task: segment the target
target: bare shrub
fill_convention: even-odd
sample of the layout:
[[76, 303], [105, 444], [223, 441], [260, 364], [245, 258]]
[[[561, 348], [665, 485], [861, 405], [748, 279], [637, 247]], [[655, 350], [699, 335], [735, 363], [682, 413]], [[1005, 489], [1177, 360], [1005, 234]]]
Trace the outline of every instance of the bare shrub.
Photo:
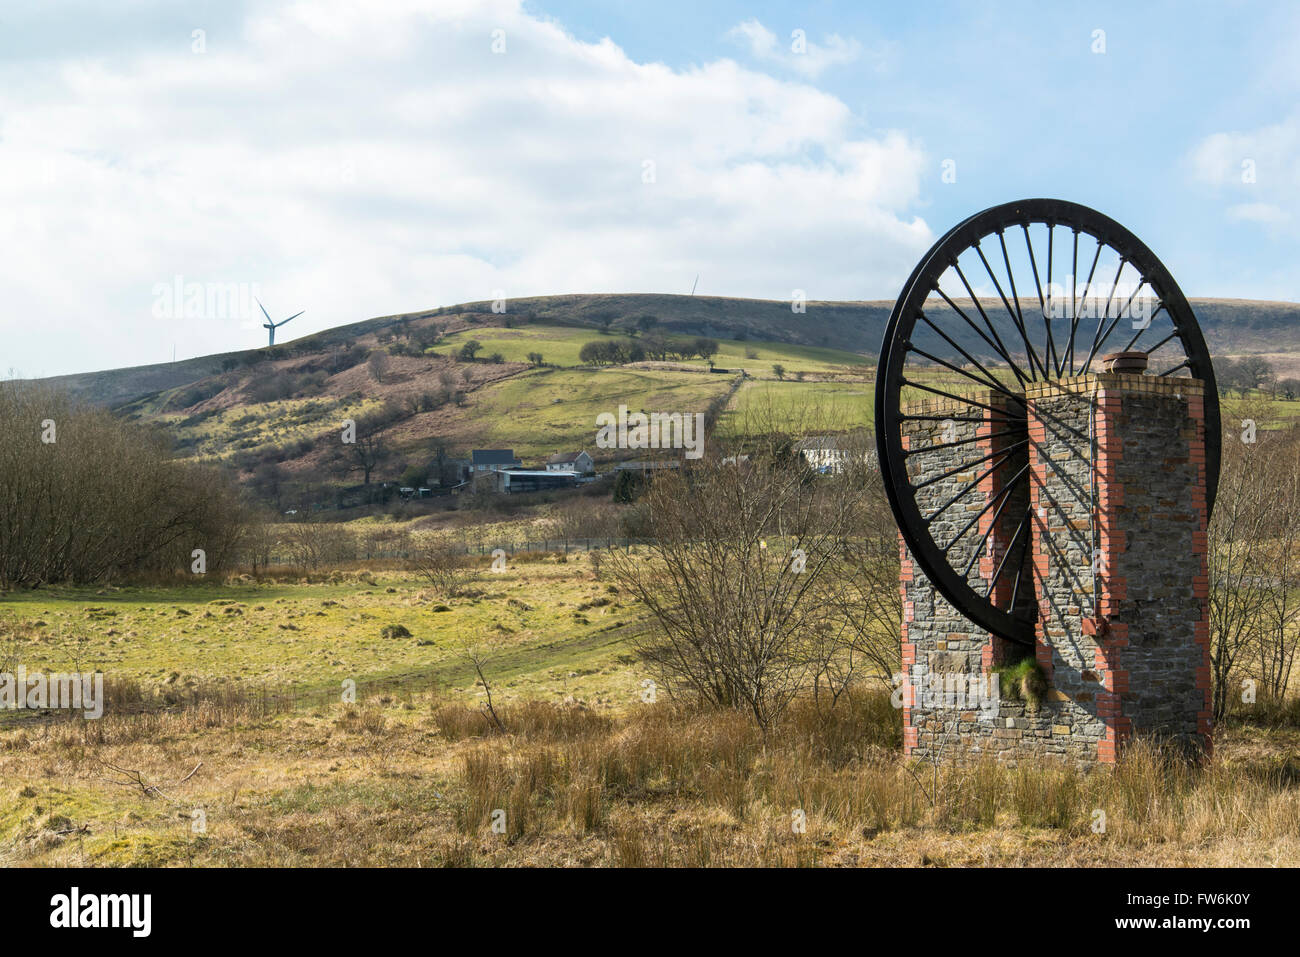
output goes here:
[[412, 539], [407, 560], [408, 569], [425, 579], [434, 591], [444, 597], [456, 597], [462, 594], [474, 578], [474, 569], [463, 544], [446, 536], [428, 534]]
[[335, 524], [302, 522], [289, 525], [283, 533], [282, 543], [287, 549], [292, 562], [296, 567], [313, 570], [354, 560], [357, 556], [356, 540], [347, 529]]
[[820, 663], [814, 694], [830, 693], [832, 703], [858, 678], [865, 674], [885, 681], [900, 668], [903, 603], [899, 587], [900, 561], [898, 533], [885, 496], [882, 478], [874, 462], [874, 450], [869, 432], [838, 438], [836, 443], [846, 454], [839, 480], [857, 492], [847, 508], [846, 528], [827, 573], [819, 580], [818, 599], [827, 612], [815, 631]]

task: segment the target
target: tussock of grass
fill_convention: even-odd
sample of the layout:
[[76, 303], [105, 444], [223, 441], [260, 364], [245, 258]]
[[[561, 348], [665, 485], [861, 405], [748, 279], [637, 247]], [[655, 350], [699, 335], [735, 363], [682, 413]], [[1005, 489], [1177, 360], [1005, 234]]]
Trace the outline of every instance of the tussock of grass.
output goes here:
[[1025, 701], [1031, 709], [1036, 710], [1048, 688], [1044, 671], [1034, 658], [1028, 657], [1013, 664], [993, 668], [993, 673], [998, 676], [1001, 696], [1004, 700]]

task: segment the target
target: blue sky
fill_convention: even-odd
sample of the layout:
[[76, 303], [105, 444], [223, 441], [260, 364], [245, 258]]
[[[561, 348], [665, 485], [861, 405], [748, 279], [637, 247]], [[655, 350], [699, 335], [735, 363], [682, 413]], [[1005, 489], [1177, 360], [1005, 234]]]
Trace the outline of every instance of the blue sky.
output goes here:
[[[1300, 190], [1300, 64], [1300, 7], [1283, 3], [1213, 2], [1098, 3], [978, 2], [907, 4], [723, 2], [678, 5], [598, 4], [561, 0], [531, 5], [564, 22], [582, 40], [613, 35], [635, 59], [658, 59], [680, 69], [725, 53], [780, 75], [774, 61], [745, 56], [724, 39], [737, 23], [756, 18], [786, 45], [795, 28], [814, 38], [836, 35], [857, 40], [863, 51], [853, 62], [826, 68], [813, 82], [848, 105], [866, 130], [900, 129], [921, 142], [936, 168], [916, 206], [936, 230], [994, 203], [1031, 195], [1059, 196], [1095, 206], [1137, 230], [1173, 267], [1189, 295], [1300, 299], [1297, 234]], [[1241, 183], [1239, 163], [1223, 172], [1228, 182], [1216, 183], [1195, 162], [1207, 139], [1227, 133], [1243, 137], [1241, 159], [1256, 159], [1255, 183]], [[1289, 129], [1291, 149], [1279, 155], [1249, 138], [1279, 123]], [[1246, 203], [1275, 207], [1277, 220], [1242, 217]], [[948, 157], [956, 161], [956, 182], [940, 183], [939, 164]], [[1104, 30], [1105, 53], [1095, 52], [1094, 30]]]
[[[0, 374], [41, 375], [163, 360], [261, 344], [265, 336], [245, 294], [256, 293], [278, 317], [308, 310], [279, 335], [287, 338], [349, 321], [469, 300], [566, 292], [687, 292], [698, 273], [700, 293], [768, 298], [891, 299], [917, 257], [951, 223], [991, 204], [1039, 194], [1091, 204], [1129, 226], [1164, 259], [1189, 295], [1300, 300], [1300, 8], [1284, 3], [735, 3], [584, 3], [571, 0], [413, 0], [234, 3], [125, 0], [115, 3], [17, 1], [0, 18], [0, 281], [7, 295], [0, 321]], [[176, 284], [207, 296], [201, 308], [168, 301]], [[214, 309], [211, 290], [235, 288], [243, 305]]]

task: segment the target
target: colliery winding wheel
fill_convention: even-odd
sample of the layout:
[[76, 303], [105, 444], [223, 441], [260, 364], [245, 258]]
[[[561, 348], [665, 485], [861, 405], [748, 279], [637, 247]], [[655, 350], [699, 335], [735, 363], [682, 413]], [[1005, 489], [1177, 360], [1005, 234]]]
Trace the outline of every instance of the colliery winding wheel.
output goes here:
[[[1108, 353], [1145, 354], [1148, 375], [1196, 377], [1205, 383], [1207, 506], [1213, 508], [1220, 462], [1220, 420], [1212, 362], [1189, 303], [1168, 271], [1146, 245], [1119, 223], [1085, 206], [1059, 200], [1031, 199], [992, 207], [965, 220], [942, 237], [917, 265], [897, 300], [885, 333], [877, 374], [875, 417], [879, 459], [891, 507], [911, 555], [945, 598], [975, 624], [1005, 639], [1032, 645], [1037, 611], [1027, 568], [1031, 527], [1028, 465], [1021, 467], [1028, 444], [1025, 390], [1033, 384], [1101, 371]], [[1114, 360], [1116, 371], [1124, 371], [1131, 355]], [[969, 477], [954, 495], [954, 476]], [[990, 475], [997, 475], [996, 492], [988, 494]]]

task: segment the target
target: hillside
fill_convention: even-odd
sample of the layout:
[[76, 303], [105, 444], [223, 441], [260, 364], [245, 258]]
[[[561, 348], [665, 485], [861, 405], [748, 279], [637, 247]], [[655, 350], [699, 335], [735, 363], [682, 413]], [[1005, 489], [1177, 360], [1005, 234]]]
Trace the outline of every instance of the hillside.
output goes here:
[[[585, 336], [605, 328], [614, 333], [635, 332], [638, 320], [648, 317], [663, 334], [762, 341], [875, 355], [893, 302], [808, 302], [806, 313], [793, 314], [789, 302], [730, 298], [648, 294], [608, 295], [540, 296], [509, 301], [507, 315], [494, 314], [488, 301], [363, 320], [286, 342], [269, 351], [274, 355], [323, 353], [406, 326], [419, 327], [434, 322], [450, 330], [510, 324], [572, 327]], [[221, 371], [224, 365], [246, 364], [251, 356], [267, 354], [264, 348], [166, 363], [52, 377], [44, 381], [95, 404], [122, 406], [153, 394], [188, 385]]]
[[[600, 329], [606, 322], [613, 331], [634, 330], [639, 319], [650, 316], [665, 333], [830, 349], [876, 356], [893, 301], [809, 302], [805, 314], [792, 313], [789, 302], [716, 297], [649, 294], [541, 296], [510, 301], [507, 314], [513, 323]], [[1300, 304], [1232, 299], [1193, 299], [1192, 303], [1210, 348], [1215, 355], [1266, 354], [1281, 356], [1300, 352]], [[260, 349], [159, 364], [53, 377], [45, 381], [96, 404], [120, 406], [153, 394], [195, 383], [222, 370], [223, 364], [243, 362], [248, 356], [267, 352]], [[434, 319], [455, 330], [485, 323], [499, 325], [505, 317], [492, 314], [490, 302], [478, 302], [365, 320], [313, 334], [278, 347], [299, 353], [326, 352], [343, 344], [409, 324], [422, 324]], [[516, 357], [507, 349], [502, 349], [509, 359]]]
[[[743, 433], [760, 417], [767, 427], [837, 430], [869, 425], [875, 355], [891, 303], [809, 303], [807, 313], [795, 314], [785, 302], [677, 296], [548, 296], [513, 301], [504, 316], [479, 303], [361, 321], [267, 348], [164, 364], [60, 377], [44, 381], [138, 421], [163, 427], [183, 456], [228, 463], [246, 481], [262, 487], [342, 487], [362, 480], [349, 466], [337, 432], [346, 418], [362, 422], [384, 446], [372, 478], [393, 480], [408, 466], [466, 456], [473, 448], [511, 448], [530, 465], [559, 449], [587, 448], [601, 461], [627, 456], [593, 448], [596, 415], [627, 405], [631, 410], [708, 411], [718, 416], [723, 435]], [[1280, 368], [1300, 355], [1300, 304], [1200, 299], [1194, 304], [1215, 355], [1265, 354]], [[645, 359], [593, 366], [579, 357], [584, 343], [629, 341], [649, 350]], [[697, 337], [713, 338], [718, 349], [709, 363], [690, 350]], [[475, 355], [463, 354], [471, 340], [479, 345]]]
[[[335, 501], [341, 489], [365, 482], [339, 432], [349, 418], [382, 446], [370, 479], [385, 482], [440, 460], [464, 458], [475, 448], [510, 448], [529, 465], [538, 465], [555, 450], [586, 448], [602, 463], [634, 453], [595, 448], [596, 417], [625, 405], [634, 410], [710, 413], [732, 432], [746, 432], [752, 417], [761, 415], [766, 424], [845, 428], [869, 422], [870, 361], [855, 353], [821, 347], [744, 339], [713, 339], [711, 362], [693, 350], [696, 337], [645, 324], [629, 333], [577, 323], [558, 324], [530, 315], [440, 311], [356, 324], [274, 347], [162, 366], [51, 380], [88, 400], [109, 403], [121, 416], [163, 429], [181, 456], [229, 465], [264, 500], [282, 506]], [[594, 365], [579, 358], [584, 343], [630, 343], [650, 351], [648, 357]]]

